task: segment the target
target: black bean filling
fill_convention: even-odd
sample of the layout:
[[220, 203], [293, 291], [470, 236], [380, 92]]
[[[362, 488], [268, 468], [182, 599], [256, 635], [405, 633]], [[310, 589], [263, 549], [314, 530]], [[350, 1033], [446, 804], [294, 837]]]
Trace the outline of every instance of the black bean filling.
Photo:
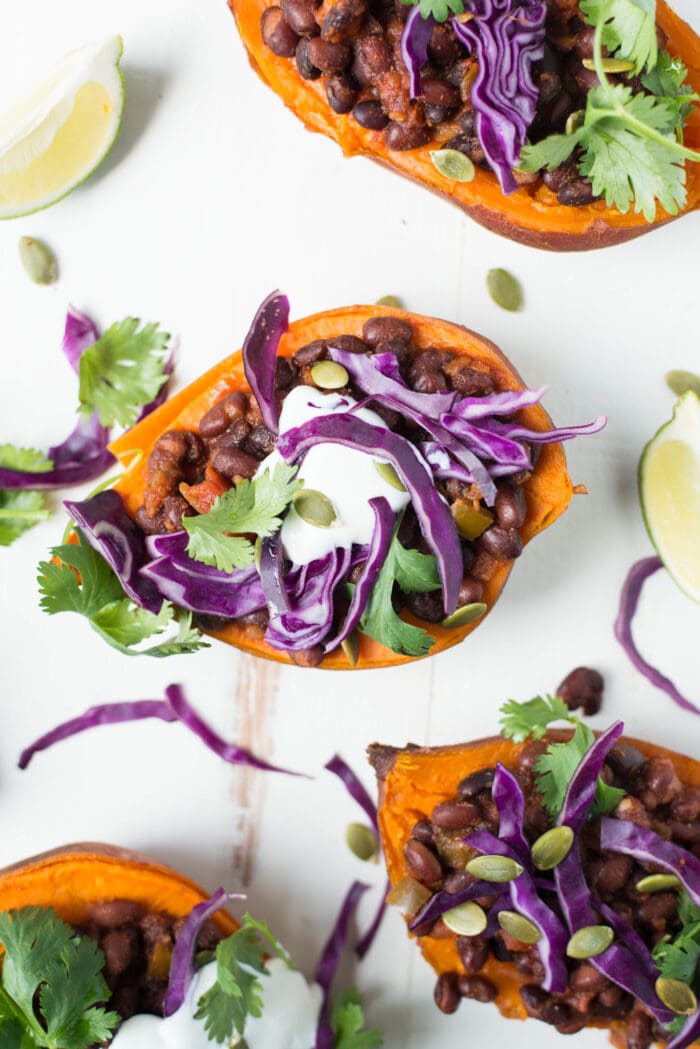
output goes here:
[[[274, 449], [275, 437], [263, 424], [257, 403], [245, 393], [236, 391], [223, 398], [201, 418], [197, 432], [169, 430], [158, 439], [149, 457], [143, 504], [136, 513], [137, 524], [149, 535], [181, 530], [183, 516], [207, 512], [215, 496], [243, 478], [252, 478], [264, 458]], [[289, 391], [300, 384], [314, 386], [311, 371], [313, 364], [328, 357], [327, 345], [358, 353], [390, 352], [396, 354], [403, 379], [414, 390], [427, 393], [453, 389], [463, 396], [485, 396], [497, 390], [496, 380], [480, 362], [466, 360], [464, 356], [434, 349], [418, 350], [413, 343], [413, 330], [407, 322], [395, 317], [374, 317], [364, 324], [362, 338], [345, 334], [304, 345], [290, 358], [277, 359], [276, 386], [280, 407]], [[459, 606], [480, 601], [485, 584], [500, 564], [517, 558], [523, 549], [519, 533], [526, 517], [526, 500], [522, 485], [530, 475], [525, 471], [498, 482], [492, 523], [476, 540], [462, 539], [464, 573], [459, 598]], [[397, 590], [394, 598], [397, 611], [405, 607], [428, 624], [440, 622], [444, 616], [441, 591], [408, 595]], [[436, 482], [458, 521], [460, 509], [469, 510], [481, 506], [478, 487], [452, 479]], [[371, 407], [393, 431], [415, 442], [429, 438], [422, 429], [391, 410], [373, 403]], [[404, 545], [428, 552], [411, 507], [405, 513], [399, 536]], [[268, 622], [267, 610], [261, 610], [236, 621], [260, 637]], [[295, 659], [314, 666], [324, 654], [318, 649], [295, 653]], [[203, 629], [221, 629], [227, 621], [201, 616], [197, 620]], [[351, 385], [346, 391], [359, 400], [364, 395]], [[539, 449], [537, 445], [529, 451], [534, 463]]]
[[[306, 80], [323, 79], [329, 106], [337, 114], [347, 114], [363, 128], [382, 132], [388, 149], [405, 152], [433, 142], [440, 148], [455, 149], [467, 155], [476, 165], [489, 168], [475, 132], [474, 113], [469, 101], [470, 86], [476, 73], [476, 62], [457, 39], [449, 22], [435, 26], [429, 46], [429, 62], [423, 72], [423, 97], [410, 100], [408, 76], [400, 54], [401, 35], [410, 8], [398, 0], [339, 0], [330, 6], [317, 0], [279, 0], [279, 4], [266, 7], [260, 23], [264, 44], [278, 56], [295, 60], [299, 74]], [[585, 108], [587, 92], [598, 83], [595, 73], [585, 68], [583, 61], [592, 57], [593, 30], [582, 19], [577, 0], [549, 0], [544, 60], [534, 70], [539, 93], [536, 115], [528, 136], [532, 143], [565, 130], [568, 116]], [[544, 183], [564, 206], [583, 206], [595, 200], [590, 181], [579, 174], [576, 155], [553, 171], [530, 174], [514, 172], [515, 181], [533, 193]], [[641, 84], [634, 82], [634, 90], [642, 90]]]
[[[649, 1049], [653, 1041], [666, 1041], [670, 1037], [636, 1001], [596, 970], [590, 962], [568, 959], [569, 985], [565, 994], [553, 995], [542, 990], [543, 971], [536, 947], [528, 947], [499, 932], [494, 937], [456, 937], [463, 971], [443, 973], [436, 983], [435, 1000], [442, 1012], [454, 1013], [463, 997], [489, 1002], [499, 997], [495, 984], [480, 973], [490, 956], [511, 963], [527, 979], [519, 992], [529, 1015], [555, 1027], [561, 1034], [575, 1033], [588, 1023], [622, 1021], [626, 1026], [627, 1049]], [[463, 869], [474, 853], [461, 839], [479, 828], [498, 832], [499, 821], [491, 790], [495, 769], [483, 769], [466, 777], [458, 786], [456, 797], [440, 803], [414, 826], [404, 854], [412, 874], [433, 891], [459, 892], [476, 880]], [[683, 786], [669, 757], [653, 757], [647, 760], [634, 748], [621, 744], [612, 749], [602, 773], [605, 781], [627, 792], [614, 815], [647, 827], [700, 857], [700, 788]], [[640, 895], [635, 886], [649, 871], [626, 855], [601, 852], [599, 845], [599, 822], [595, 819], [586, 826], [579, 845], [587, 881], [592, 893], [619, 913], [651, 948], [666, 934], [674, 935], [680, 928], [677, 913], [678, 896], [674, 891]], [[548, 743], [532, 742], [522, 749], [515, 772], [527, 798], [525, 832], [531, 843], [552, 824], [535, 790], [533, 765]], [[440, 918], [430, 926], [418, 930], [421, 936], [444, 938], [454, 936]], [[487, 911], [494, 898], [478, 900]]]

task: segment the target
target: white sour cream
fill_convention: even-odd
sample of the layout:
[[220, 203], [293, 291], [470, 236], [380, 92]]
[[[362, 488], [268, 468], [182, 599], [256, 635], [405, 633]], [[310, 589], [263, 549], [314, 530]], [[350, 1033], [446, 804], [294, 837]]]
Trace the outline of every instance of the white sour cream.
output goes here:
[[[321, 991], [317, 985], [309, 986], [301, 972], [289, 969], [281, 959], [273, 959], [267, 962], [268, 976], [260, 976], [263, 999], [263, 1012], [260, 1018], [249, 1017], [246, 1023], [244, 1037], [249, 1049], [312, 1049], [315, 1039], [318, 1016], [321, 1004]], [[216, 981], [216, 963], [212, 962], [201, 969], [193, 979], [183, 1006], [171, 1017], [163, 1018], [147, 1015], [136, 1016], [124, 1022], [110, 1045], [119, 1049], [215, 1049], [217, 1044], [208, 1038], [203, 1021], [194, 1019], [199, 999]], [[235, 1036], [230, 1045], [235, 1046], [238, 1040]]]
[[[368, 544], [372, 537], [375, 519], [368, 500], [381, 496], [385, 497], [396, 514], [410, 502], [408, 494], [392, 486], [377, 471], [375, 463], [381, 461], [370, 454], [332, 443], [324, 443], [312, 447], [306, 454], [298, 474], [305, 488], [321, 492], [333, 503], [337, 517], [336, 522], [329, 528], [316, 527], [302, 520], [292, 506], [285, 517], [281, 531], [281, 537], [286, 556], [296, 564], [304, 564], [324, 556], [337, 547], [349, 548], [354, 544]], [[280, 417], [280, 433], [284, 433], [318, 416], [346, 412], [357, 402], [349, 396], [323, 393], [310, 386], [299, 386], [292, 389], [284, 400]], [[374, 426], [386, 429], [386, 425], [379, 415], [369, 409], [361, 408], [352, 414]], [[266, 470], [279, 460], [278, 453], [273, 453], [261, 465]]]

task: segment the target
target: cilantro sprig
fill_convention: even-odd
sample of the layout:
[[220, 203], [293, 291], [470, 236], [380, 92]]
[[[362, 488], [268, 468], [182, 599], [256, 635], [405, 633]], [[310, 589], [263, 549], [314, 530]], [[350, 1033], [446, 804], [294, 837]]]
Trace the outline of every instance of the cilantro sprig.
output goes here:
[[378, 1029], [364, 1029], [363, 997], [354, 987], [336, 995], [331, 1008], [330, 1023], [335, 1036], [334, 1049], [379, 1049], [383, 1044], [383, 1035]]
[[28, 1049], [35, 1046], [44, 1049], [86, 1049], [109, 1038], [120, 1019], [116, 1013], [106, 1011], [102, 1006], [111, 996], [102, 972], [106, 960], [96, 943], [88, 937], [79, 937], [49, 909], [32, 907], [0, 914], [0, 942], [4, 950], [0, 989], [0, 1035], [4, 1049]]
[[[554, 819], [561, 811], [568, 788], [576, 768], [596, 740], [593, 731], [570, 712], [563, 700], [555, 696], [538, 696], [522, 704], [510, 699], [502, 706], [500, 722], [503, 736], [520, 743], [529, 738], [541, 741], [552, 723], [566, 721], [575, 727], [570, 741], [549, 744], [545, 753], [538, 758], [534, 766], [538, 790], [545, 808]], [[625, 790], [607, 785], [600, 776], [597, 783], [595, 801], [592, 811], [594, 815], [613, 811], [625, 795]]]
[[[685, 891], [679, 894], [678, 914], [682, 927], [674, 938], [664, 937], [654, 948], [653, 955], [661, 976], [668, 979], [680, 980], [690, 986], [696, 994], [700, 996], [700, 909], [693, 902]], [[667, 1030], [674, 1034], [682, 1028], [686, 1020], [684, 1016], [679, 1016], [667, 1025]]]
[[398, 521], [386, 559], [380, 571], [359, 624], [360, 631], [397, 653], [402, 653], [411, 656], [424, 656], [435, 643], [435, 639], [420, 627], [404, 622], [395, 612], [392, 601], [393, 590], [395, 582], [406, 593], [420, 593], [433, 591], [441, 587], [434, 556], [424, 554], [416, 550], [404, 548], [397, 536]]
[[184, 518], [182, 523], [189, 535], [187, 552], [194, 559], [229, 573], [252, 564], [255, 556], [254, 545], [246, 536], [252, 534], [263, 538], [274, 534], [281, 526], [281, 516], [301, 486], [301, 482], [295, 480], [297, 468], [280, 462], [271, 469], [263, 471], [251, 480], [243, 480], [218, 498], [208, 513]]
[[[45, 496], [42, 492], [16, 489], [0, 489], [0, 546], [8, 546], [37, 523], [48, 518], [50, 513]], [[30, 448], [21, 448], [8, 444], [0, 445], [0, 467], [24, 471], [43, 472], [52, 468], [53, 463], [40, 451]]]
[[75, 531], [79, 542], [62, 544], [51, 549], [52, 560], [39, 562], [38, 579], [42, 609], [51, 615], [63, 612], [73, 612], [85, 617], [93, 628], [109, 645], [125, 655], [146, 655], [160, 658], [175, 654], [190, 653], [207, 646], [198, 630], [192, 627], [191, 613], [180, 613], [175, 635], [144, 649], [135, 647], [149, 640], [159, 637], [174, 624], [174, 607], [165, 601], [157, 615], [134, 604], [124, 593], [118, 579], [104, 559], [83, 540], [80, 531]]

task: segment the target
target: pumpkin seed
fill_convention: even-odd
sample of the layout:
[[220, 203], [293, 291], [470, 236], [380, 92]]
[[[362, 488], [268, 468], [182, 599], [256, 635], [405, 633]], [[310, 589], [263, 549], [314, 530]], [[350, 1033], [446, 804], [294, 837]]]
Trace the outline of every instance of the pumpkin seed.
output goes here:
[[457, 608], [455, 612], [443, 619], [440, 625], [444, 628], [448, 629], [463, 626], [468, 624], [483, 616], [487, 609], [487, 605], [482, 602], [477, 602], [466, 605]]
[[494, 520], [494, 515], [486, 509], [475, 508], [465, 500], [457, 500], [450, 509], [458, 531], [464, 539], [474, 540], [484, 533]]
[[45, 243], [34, 238], [23, 236], [19, 242], [19, 252], [22, 265], [30, 279], [36, 284], [47, 285], [54, 283], [57, 279], [58, 273], [58, 268], [55, 256]]
[[536, 924], [519, 913], [507, 910], [503, 910], [498, 913], [498, 921], [501, 928], [514, 939], [528, 945], [536, 944], [542, 938], [542, 933]]
[[569, 826], [557, 826], [542, 834], [534, 843], [531, 850], [532, 858], [535, 866], [542, 871], [551, 870], [559, 864], [568, 854], [574, 842], [574, 832]]
[[594, 925], [581, 928], [571, 936], [567, 946], [566, 952], [569, 957], [582, 960], [600, 955], [609, 947], [615, 937], [613, 929], [605, 925]]
[[655, 987], [657, 995], [665, 1005], [675, 1013], [688, 1016], [696, 1014], [698, 1008], [697, 997], [691, 988], [681, 980], [659, 977], [656, 982]]
[[481, 855], [468, 862], [465, 869], [477, 878], [497, 883], [513, 881], [523, 873], [524, 868], [511, 858], [498, 855]]
[[476, 902], [468, 902], [457, 906], [443, 914], [443, 921], [450, 930], [461, 936], [476, 936], [482, 933], [486, 927], [488, 920], [485, 912]]
[[359, 659], [360, 642], [357, 631], [353, 631], [350, 635], [341, 642], [341, 648], [345, 654], [351, 667], [356, 667]]
[[349, 376], [347, 370], [340, 364], [336, 362], [328, 360], [322, 360], [313, 365], [310, 371], [311, 377], [315, 385], [321, 389], [330, 390], [336, 390], [345, 387], [349, 381]]
[[361, 823], [349, 823], [346, 829], [346, 842], [351, 852], [359, 859], [363, 861], [377, 860], [378, 852], [378, 844], [376, 836], [372, 829]]
[[321, 492], [311, 489], [299, 489], [293, 497], [293, 505], [300, 518], [312, 526], [324, 528], [330, 527], [337, 519], [337, 515], [330, 499]]
[[475, 174], [475, 166], [469, 157], [458, 150], [447, 148], [431, 151], [430, 156], [433, 164], [440, 174], [451, 180], [464, 183], [473, 181]]
[[691, 391], [700, 397], [700, 376], [688, 371], [682, 370], [671, 370], [665, 376], [667, 384], [673, 393], [680, 397], [686, 392]]
[[391, 463], [374, 460], [374, 465], [377, 472], [384, 481], [392, 487], [405, 493], [406, 489], [402, 482], [395, 469]]
[[652, 893], [669, 890], [677, 889], [681, 887], [681, 882], [675, 875], [669, 874], [653, 874], [643, 877], [636, 885], [636, 889], [641, 893]]
[[400, 297], [390, 294], [381, 297], [376, 301], [375, 305], [398, 309], [404, 309], [404, 304]]
[[[631, 61], [617, 58], [603, 58], [601, 62], [602, 69], [606, 73], [620, 73], [632, 71], [635, 67], [635, 63]], [[594, 59], [583, 59], [582, 64], [584, 68], [590, 71], [595, 71], [596, 65]]]
[[565, 127], [565, 131], [567, 135], [572, 134], [582, 126], [585, 118], [585, 110], [578, 110], [571, 113], [567, 119]]
[[523, 296], [522, 289], [517, 279], [504, 269], [496, 268], [487, 272], [487, 289], [493, 301], [503, 309], [513, 312], [520, 310], [523, 303]]

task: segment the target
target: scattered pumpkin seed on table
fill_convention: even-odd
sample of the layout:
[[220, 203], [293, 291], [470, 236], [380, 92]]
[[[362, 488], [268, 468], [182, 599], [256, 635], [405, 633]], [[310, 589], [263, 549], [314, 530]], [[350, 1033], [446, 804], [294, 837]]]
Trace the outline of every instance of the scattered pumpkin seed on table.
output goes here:
[[370, 827], [360, 823], [349, 823], [346, 829], [346, 842], [351, 852], [359, 859], [363, 861], [368, 861], [376, 859], [378, 855], [378, 845], [376, 835]]
[[54, 284], [58, 276], [58, 267], [56, 257], [49, 247], [42, 240], [25, 236], [20, 238], [19, 245], [20, 260], [25, 271], [31, 280], [36, 284], [45, 285]]
[[686, 392], [691, 391], [700, 397], [700, 376], [685, 370], [672, 370], [666, 373], [666, 382], [673, 393], [680, 397]]
[[523, 302], [523, 292], [520, 284], [514, 276], [502, 268], [495, 268], [488, 271], [486, 281], [488, 291], [493, 301], [499, 306], [507, 311], [514, 312], [521, 309]]
[[376, 300], [375, 305], [399, 309], [403, 309], [404, 305], [402, 299], [395, 295], [388, 294], [388, 295], [383, 296]]

